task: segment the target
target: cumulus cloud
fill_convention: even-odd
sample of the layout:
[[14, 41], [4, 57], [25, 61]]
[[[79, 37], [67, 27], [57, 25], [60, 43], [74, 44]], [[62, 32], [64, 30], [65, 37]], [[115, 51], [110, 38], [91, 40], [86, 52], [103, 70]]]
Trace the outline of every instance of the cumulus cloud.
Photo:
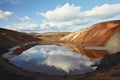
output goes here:
[[[32, 23], [18, 23], [20, 24], [15, 24], [11, 25], [3, 26], [3, 28], [11, 29], [11, 30], [24, 31], [28, 32], [32, 31], [37, 30], [39, 29], [39, 25]], [[2, 27], [2, 26], [1, 25], [1, 27]]]
[[44, 22], [40, 25], [42, 29], [51, 29], [49, 28], [56, 29], [60, 29], [64, 30], [65, 28], [70, 27], [74, 25], [81, 25], [89, 22], [87, 20], [85, 21], [86, 20], [81, 21], [80, 19], [75, 19], [77, 20], [65, 21], [59, 21], [55, 22], [57, 21]]
[[[27, 16], [24, 16], [21, 18], [20, 19], [23, 23], [16, 24], [4, 26], [5, 27], [7, 28], [16, 30], [21, 31], [26, 31], [24, 30], [30, 31], [32, 30], [36, 32], [37, 31], [39, 30], [39, 32], [41, 31], [45, 32], [43, 31], [62, 31], [75, 30], [81, 27], [83, 28], [82, 26], [88, 27], [89, 26], [84, 26], [88, 23], [96, 21], [96, 22], [100, 20], [108, 20], [119, 19], [115, 17], [120, 16], [119, 13], [120, 15], [120, 3], [114, 4], [104, 4], [100, 6], [96, 6], [89, 10], [83, 11], [81, 11], [82, 7], [73, 5], [72, 3], [72, 5], [68, 3], [67, 3], [61, 6], [56, 7], [55, 9], [44, 12], [40, 13], [42, 12], [39, 12], [35, 13], [39, 16], [43, 16], [45, 18], [43, 22], [40, 24], [32, 23], [32, 21], [31, 17]], [[6, 11], [0, 10], [0, 19], [7, 19], [12, 16], [13, 12], [9, 11]]]
[[12, 16], [13, 12], [9, 11], [6, 11], [0, 10], [0, 19], [7, 19]]
[[70, 3], [66, 3], [66, 4], [60, 7], [58, 7], [53, 10], [48, 11], [45, 13], [41, 13], [41, 15], [42, 15], [48, 19], [48, 20], [53, 21], [63, 21], [73, 19], [78, 17], [79, 15], [80, 17], [80, 7], [76, 7], [73, 5], [68, 4]]
[[42, 16], [44, 16], [47, 20], [42, 23], [41, 26], [41, 27], [46, 29], [51, 28], [55, 28], [62, 29], [67, 28], [71, 26], [79, 25], [83, 25], [87, 23], [91, 22], [95, 20], [99, 20], [111, 18], [116, 16], [120, 14], [120, 3], [116, 4], [104, 4], [100, 6], [96, 6], [93, 8], [89, 10], [85, 11], [82, 12], [81, 9], [81, 7], [75, 6], [73, 4], [71, 5], [68, 3], [65, 4], [65, 5], [57, 7], [53, 10], [50, 10], [46, 12], [42, 13], [37, 12], [37, 15]]
[[120, 9], [119, 11], [120, 7], [120, 3], [116, 4], [106, 4], [99, 6], [97, 6], [92, 9], [85, 12], [83, 12], [83, 16], [86, 17], [91, 18], [95, 19], [93, 18], [97, 19], [101, 19], [110, 18], [120, 14]]
[[32, 19], [28, 16], [23, 16], [23, 17], [19, 19], [23, 22], [27, 22], [31, 20]]

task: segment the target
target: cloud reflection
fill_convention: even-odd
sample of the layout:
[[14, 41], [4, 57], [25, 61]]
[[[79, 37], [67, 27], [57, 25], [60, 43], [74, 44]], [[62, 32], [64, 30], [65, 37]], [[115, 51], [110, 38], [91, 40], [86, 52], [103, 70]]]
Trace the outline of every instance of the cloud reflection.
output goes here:
[[[82, 59], [79, 57], [70, 56], [66, 55], [54, 55], [49, 57], [44, 61], [43, 60], [42, 64], [45, 64], [49, 66], [53, 66], [59, 69], [61, 69], [68, 73], [71, 71], [78, 70], [76, 69], [81, 70], [79, 69], [83, 70], [83, 68], [86, 72], [86, 70], [90, 70], [90, 67], [87, 66], [86, 63], [90, 62], [83, 58]], [[83, 67], [79, 65], [84, 65], [84, 67]], [[85, 66], [86, 68], [87, 69], [84, 68]]]
[[75, 54], [75, 53], [70, 51], [66, 48], [62, 46], [50, 45], [40, 45], [33, 47], [23, 52], [22, 54], [11, 59], [11, 62], [18, 63], [19, 63], [19, 59], [20, 60], [30, 63], [30, 61], [35, 60], [37, 61], [35, 62], [36, 64], [35, 66], [45, 65], [50, 67], [54, 67], [59, 70], [62, 70], [68, 73], [71, 72], [75, 72], [73, 71], [78, 70], [82, 73], [88, 72], [92, 70], [93, 69], [89, 66], [93, 63], [89, 61], [89, 59], [84, 56], [82, 56], [79, 54]]

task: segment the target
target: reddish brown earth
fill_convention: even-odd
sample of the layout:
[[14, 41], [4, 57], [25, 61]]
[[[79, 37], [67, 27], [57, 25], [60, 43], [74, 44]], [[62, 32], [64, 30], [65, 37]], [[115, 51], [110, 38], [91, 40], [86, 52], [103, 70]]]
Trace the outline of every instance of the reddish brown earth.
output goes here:
[[120, 20], [114, 20], [116, 21], [111, 21], [103, 22], [96, 24], [86, 29], [79, 31], [75, 32], [65, 36], [66, 37], [61, 38], [62, 41], [69, 42], [73, 42], [77, 44], [71, 45], [68, 44], [66, 45], [65, 46], [74, 51], [78, 53], [86, 56], [90, 58], [91, 59], [102, 58], [104, 55], [109, 54], [109, 53], [103, 50], [95, 50], [85, 49], [85, 47], [83, 46], [77, 45], [79, 44], [83, 44], [87, 46], [104, 46], [105, 43], [119, 30], [120, 30]]
[[[93, 59], [95, 58], [99, 58], [103, 57], [102, 61], [101, 62], [98, 66], [97, 70], [96, 70], [93, 72], [81, 75], [77, 74], [79, 75], [61, 76], [55, 76], [57, 75], [50, 76], [45, 74], [41, 74], [24, 71], [18, 68], [11, 64], [0, 56], [0, 80], [120, 80], [120, 53], [116, 53], [111, 55], [109, 54], [105, 51], [101, 51], [97, 50], [97, 51], [92, 50], [88, 50], [84, 49], [84, 46], [77, 46], [79, 45], [70, 46], [68, 45], [69, 49], [71, 47], [72, 50], [72, 48], [77, 52], [83, 52], [83, 55], [85, 55]], [[118, 21], [101, 22], [103, 23], [96, 24], [92, 26], [92, 27], [85, 30], [80, 31], [73, 33], [75, 34], [70, 34], [66, 36], [61, 39], [63, 41], [73, 42], [87, 45], [98, 46], [104, 45], [104, 44], [113, 34], [119, 30], [120, 24], [120, 20], [116, 20]], [[36, 41], [38, 41], [38, 39], [32, 36], [25, 33], [21, 33], [16, 31], [9, 30], [0, 28], [0, 55], [8, 51], [9, 48], [19, 45], [29, 42]], [[15, 54], [21, 53], [24, 49], [29, 49], [27, 48], [34, 46], [32, 45], [26, 45], [28, 46], [24, 46], [15, 50]], [[95, 33], [94, 35], [92, 34]]]
[[0, 55], [5, 52], [10, 48], [15, 46], [23, 44], [28, 42], [37, 41], [38, 39], [28, 34], [15, 31], [5, 29], [1, 28], [0, 29]]

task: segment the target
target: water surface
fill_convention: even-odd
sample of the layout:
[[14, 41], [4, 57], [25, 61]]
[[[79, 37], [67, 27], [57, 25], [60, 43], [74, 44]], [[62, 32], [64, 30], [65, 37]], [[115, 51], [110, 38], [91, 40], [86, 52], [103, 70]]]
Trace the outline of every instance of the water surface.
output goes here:
[[62, 46], [52, 45], [39, 45], [35, 46], [25, 51], [21, 54], [14, 57], [13, 57], [9, 60], [10, 62], [11, 63], [24, 70], [31, 72], [35, 72], [47, 74], [54, 74], [61, 75], [78, 74], [82, 74], [88, 72], [93, 71], [93, 68], [91, 67], [90, 66], [92, 62], [86, 57], [84, 56], [79, 55], [81, 54], [77, 54]]

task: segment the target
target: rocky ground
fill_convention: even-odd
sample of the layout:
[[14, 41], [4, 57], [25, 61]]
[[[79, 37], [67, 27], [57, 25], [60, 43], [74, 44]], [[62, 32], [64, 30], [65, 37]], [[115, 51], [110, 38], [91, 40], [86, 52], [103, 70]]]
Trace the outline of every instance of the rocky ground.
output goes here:
[[29, 42], [38, 41], [38, 38], [36, 38], [28, 34], [19, 32], [6, 29], [0, 28], [0, 55], [3, 55], [1, 54], [7, 52], [9, 48], [19, 45]]
[[[18, 68], [11, 64], [6, 60], [1, 57], [1, 55], [9, 51], [9, 49], [18, 45], [19, 45], [30, 42], [37, 41], [47, 41], [39, 44], [57, 44], [53, 42], [47, 42], [48, 40], [52, 41], [56, 40], [57, 41], [62, 37], [70, 33], [68, 32], [69, 33], [64, 32], [60, 33], [55, 33], [37, 34], [30, 34], [22, 33], [14, 31], [4, 29], [0, 28], [0, 80], [120, 80], [120, 54], [119, 52], [114, 54], [108, 54], [102, 58], [102, 59], [99, 65], [96, 66], [98, 66], [97, 70], [96, 70], [92, 72], [81, 75], [80, 74], [72, 75], [66, 76], [68, 75], [62, 76], [52, 75], [42, 74], [30, 72], [24, 71]], [[24, 46], [23, 46], [17, 49], [16, 50], [15, 52], [17, 56], [17, 53], [22, 53], [18, 51], [22, 51], [31, 47], [37, 44], [32, 44]], [[39, 38], [36, 38], [37, 37]]]
[[[0, 80], [120, 80], [120, 60], [119, 56], [120, 58], [120, 53], [117, 53], [112, 55], [107, 55], [103, 58], [101, 62], [98, 66], [97, 70], [96, 70], [93, 72], [82, 75], [78, 75], [64, 76], [57, 76], [55, 75], [51, 76], [43, 74], [31, 73], [30, 73], [23, 71], [16, 70], [13, 68], [9, 68], [9, 69], [4, 66], [12, 67], [6, 62], [8, 61], [6, 61], [1, 58], [0, 59]], [[14, 72], [15, 70], [17, 72]], [[6, 65], [1, 65], [4, 64]], [[13, 69], [14, 71], [12, 71]]]

